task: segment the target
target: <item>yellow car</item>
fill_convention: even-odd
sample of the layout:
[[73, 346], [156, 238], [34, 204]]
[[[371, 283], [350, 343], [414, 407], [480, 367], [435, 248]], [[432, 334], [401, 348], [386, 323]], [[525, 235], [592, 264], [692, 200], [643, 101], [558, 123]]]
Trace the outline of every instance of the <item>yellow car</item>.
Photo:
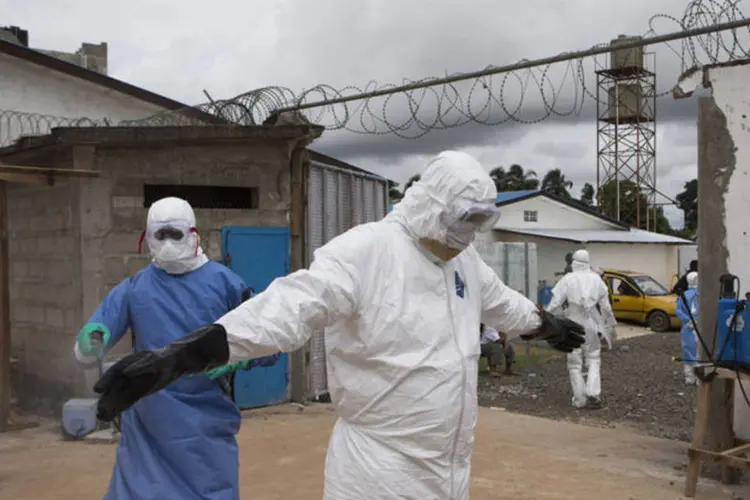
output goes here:
[[648, 325], [653, 331], [662, 332], [681, 327], [681, 323], [675, 314], [675, 307], [677, 295], [673, 294], [649, 275], [628, 271], [605, 269], [601, 271], [601, 275], [609, 289], [610, 299], [615, 317], [619, 320], [628, 320]]

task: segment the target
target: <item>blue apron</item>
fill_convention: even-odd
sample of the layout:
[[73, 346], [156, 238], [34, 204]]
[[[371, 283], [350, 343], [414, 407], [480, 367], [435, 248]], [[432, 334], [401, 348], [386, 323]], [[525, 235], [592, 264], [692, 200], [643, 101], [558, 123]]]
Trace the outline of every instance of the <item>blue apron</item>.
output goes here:
[[[238, 408], [217, 382], [202, 374], [178, 380], [166, 388], [139, 401], [121, 416], [121, 435], [114, 468], [105, 500], [239, 500], [238, 451], [235, 435], [239, 430], [241, 417]], [[161, 348], [203, 325], [211, 323], [241, 303], [246, 286], [238, 276], [220, 264], [210, 261], [200, 268], [185, 275], [170, 275], [151, 265], [120, 284], [107, 296], [89, 321], [106, 324], [112, 334], [111, 346], [131, 328], [134, 335], [134, 350]]]

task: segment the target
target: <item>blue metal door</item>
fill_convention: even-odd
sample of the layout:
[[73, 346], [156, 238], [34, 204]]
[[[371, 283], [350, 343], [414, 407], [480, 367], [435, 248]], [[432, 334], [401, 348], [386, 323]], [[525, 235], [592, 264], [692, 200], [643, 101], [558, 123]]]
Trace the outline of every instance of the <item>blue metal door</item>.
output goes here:
[[[224, 263], [243, 278], [246, 284], [253, 289], [255, 293], [260, 293], [276, 278], [289, 274], [289, 228], [245, 227], [224, 227], [222, 231], [222, 258]], [[236, 372], [233, 387], [235, 401], [240, 409], [254, 408], [282, 403], [287, 400], [288, 376], [288, 355], [284, 352], [272, 366], [254, 366], [250, 369]]]

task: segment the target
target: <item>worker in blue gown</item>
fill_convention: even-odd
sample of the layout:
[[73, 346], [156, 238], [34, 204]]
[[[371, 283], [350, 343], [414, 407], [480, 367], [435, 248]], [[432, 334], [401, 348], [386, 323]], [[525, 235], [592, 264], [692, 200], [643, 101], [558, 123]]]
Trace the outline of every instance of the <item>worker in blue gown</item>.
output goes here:
[[698, 338], [694, 324], [698, 321], [699, 313], [699, 309], [698, 305], [699, 301], [698, 288], [699, 276], [697, 271], [691, 271], [686, 276], [686, 290], [680, 290], [675, 306], [675, 314], [680, 320], [682, 324], [680, 335], [682, 354], [683, 376], [686, 385], [699, 385], [700, 383], [694, 372], [694, 368], [698, 360]]
[[[239, 500], [238, 469], [238, 448], [235, 436], [240, 426], [240, 413], [230, 394], [228, 378], [232, 371], [248, 367], [247, 362], [178, 380], [163, 389], [143, 399], [122, 414], [120, 439], [114, 468], [104, 500], [199, 500]], [[160, 348], [221, 317], [250, 297], [249, 289], [238, 275], [226, 267], [207, 258], [201, 248], [193, 210], [188, 201], [169, 197], [153, 203], [149, 210], [144, 236], [153, 258], [149, 265], [118, 285], [107, 295], [78, 335], [74, 350], [76, 357], [84, 366], [95, 363], [130, 330], [135, 352]]]

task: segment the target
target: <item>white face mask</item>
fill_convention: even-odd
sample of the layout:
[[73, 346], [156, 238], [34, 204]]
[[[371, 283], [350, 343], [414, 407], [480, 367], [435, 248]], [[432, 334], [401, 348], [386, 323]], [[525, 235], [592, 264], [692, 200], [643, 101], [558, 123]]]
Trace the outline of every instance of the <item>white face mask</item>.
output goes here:
[[487, 231], [491, 229], [497, 221], [499, 217], [499, 212], [490, 210], [478, 212], [469, 212], [448, 226], [445, 237], [445, 245], [451, 248], [459, 250], [464, 250], [470, 246], [475, 239], [477, 233]]
[[167, 263], [173, 261], [177, 261], [192, 257], [195, 255], [195, 250], [186, 242], [178, 242], [173, 240], [157, 241], [152, 247], [152, 253], [156, 261], [162, 263]]
[[445, 245], [456, 250], [464, 250], [472, 244], [476, 236], [476, 231], [465, 227], [460, 231], [451, 231], [449, 228], [445, 238]]

